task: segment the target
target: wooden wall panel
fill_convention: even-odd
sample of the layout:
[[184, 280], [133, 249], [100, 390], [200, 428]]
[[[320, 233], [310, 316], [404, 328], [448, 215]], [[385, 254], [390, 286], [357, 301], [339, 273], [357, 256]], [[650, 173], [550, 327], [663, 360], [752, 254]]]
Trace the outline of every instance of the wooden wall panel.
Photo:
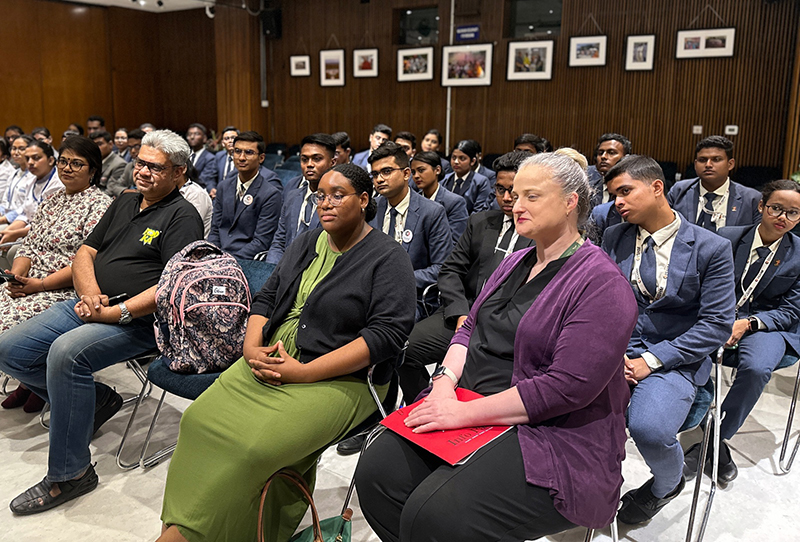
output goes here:
[[[773, 3], [718, 0], [710, 3], [728, 25], [737, 28], [734, 58], [675, 60], [676, 31], [687, 28], [709, 2], [705, 0], [654, 2], [647, 0], [563, 0], [562, 34], [556, 40], [553, 80], [537, 82], [507, 82], [505, 76], [508, 40], [504, 28], [508, 8], [496, 0], [477, 0], [480, 15], [460, 16], [457, 4], [456, 24], [481, 23], [481, 42], [494, 42], [493, 86], [453, 89], [452, 142], [468, 137], [481, 141], [485, 153], [508, 151], [517, 135], [527, 130], [548, 137], [557, 146], [569, 145], [590, 153], [599, 134], [615, 130], [630, 136], [636, 151], [679, 163], [680, 171], [691, 162], [698, 137], [691, 134], [692, 124], [704, 126], [704, 136], [723, 132], [725, 124], [738, 124], [741, 133], [734, 138], [738, 165], [783, 166], [792, 73], [800, 9], [795, 1], [783, 0]], [[446, 90], [440, 86], [441, 48], [448, 40], [449, 2], [440, 2], [440, 44], [437, 48], [434, 82], [396, 83], [395, 57], [398, 46], [393, 43], [393, 10], [435, 4], [424, 0], [386, 0], [381, 2], [324, 4], [310, 0], [283, 0], [283, 37], [271, 43], [269, 73], [271, 139], [295, 143], [308, 132], [346, 130], [356, 147], [364, 148], [371, 125], [384, 121], [396, 130], [408, 129], [420, 136], [430, 127], [445, 128]], [[568, 68], [569, 36], [597, 33], [587, 15], [592, 14], [609, 39], [606, 67]], [[631, 34], [657, 34], [654, 72], [624, 71], [625, 37]], [[334, 35], [346, 53], [347, 76], [345, 88], [320, 88], [318, 50], [337, 47], [330, 36]], [[379, 79], [352, 78], [352, 49], [372, 45], [380, 48]], [[292, 54], [311, 54], [312, 77], [290, 78], [288, 62]], [[691, 28], [724, 26], [710, 11], [704, 11]]]

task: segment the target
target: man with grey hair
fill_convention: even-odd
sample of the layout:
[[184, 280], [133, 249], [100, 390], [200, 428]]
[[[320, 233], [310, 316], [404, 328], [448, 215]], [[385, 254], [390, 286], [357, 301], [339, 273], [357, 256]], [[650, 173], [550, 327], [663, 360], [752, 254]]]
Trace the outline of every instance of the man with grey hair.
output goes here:
[[146, 134], [134, 166], [134, 181], [139, 193], [124, 193], [114, 201], [77, 253], [72, 264], [73, 285], [79, 297], [56, 305], [0, 336], [0, 370], [23, 383], [51, 406], [48, 476], [12, 501], [10, 507], [15, 514], [26, 515], [45, 511], [93, 490], [99, 479], [91, 463], [90, 440], [99, 427], [119, 410], [123, 399], [109, 386], [94, 381], [93, 373], [111, 365], [143, 354], [155, 347], [153, 328], [156, 287], [166, 262], [188, 244], [203, 237], [203, 224], [195, 208], [180, 195], [176, 184], [184, 173], [190, 150], [185, 140], [171, 131], [161, 130]]

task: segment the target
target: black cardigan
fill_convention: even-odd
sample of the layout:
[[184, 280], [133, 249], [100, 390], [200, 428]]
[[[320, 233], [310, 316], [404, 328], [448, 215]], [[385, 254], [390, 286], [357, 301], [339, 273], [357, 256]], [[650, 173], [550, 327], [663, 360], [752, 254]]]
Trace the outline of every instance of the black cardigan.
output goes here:
[[[377, 365], [373, 376], [376, 385], [388, 382], [408, 335], [413, 328], [416, 304], [416, 291], [413, 270], [408, 255], [402, 247], [385, 234], [373, 229], [366, 237], [337, 259], [331, 271], [315, 288], [309, 296], [298, 323], [296, 344], [301, 362], [306, 363], [345, 345], [362, 336], [370, 349], [370, 365]], [[316, 256], [315, 244], [323, 229], [319, 228], [299, 235], [287, 249], [271, 276], [252, 302], [251, 313], [269, 318], [262, 331], [265, 345], [292, 307], [296, 298], [302, 275]], [[367, 371], [363, 369], [352, 374], [365, 379]]]

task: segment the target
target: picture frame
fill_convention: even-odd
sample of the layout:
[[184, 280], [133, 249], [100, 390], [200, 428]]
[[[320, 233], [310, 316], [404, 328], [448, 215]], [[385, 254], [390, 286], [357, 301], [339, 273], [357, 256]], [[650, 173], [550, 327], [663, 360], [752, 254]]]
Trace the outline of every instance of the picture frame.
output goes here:
[[434, 53], [434, 47], [419, 47], [421, 48], [398, 49], [397, 54], [397, 81], [402, 82], [433, 80]]
[[626, 71], [652, 71], [654, 65], [655, 45], [656, 35], [629, 35], [626, 40], [626, 46], [625, 67]]
[[569, 63], [569, 67], [579, 67], [602, 66], [606, 66], [607, 46], [607, 35], [595, 35], [593, 36], [576, 36], [570, 38]]
[[680, 59], [691, 58], [733, 57], [734, 53], [735, 27], [721, 28], [690, 30], [679, 30], [677, 34], [676, 47], [676, 58]]
[[507, 63], [506, 80], [510, 81], [533, 80], [552, 80], [552, 74], [554, 43], [553, 39], [544, 41], [533, 41], [509, 42]]
[[447, 46], [443, 47], [442, 64], [442, 86], [448, 87], [471, 86], [491, 86], [492, 70], [493, 43], [481, 43], [467, 45]]
[[359, 78], [372, 77], [378, 77], [378, 48], [372, 48], [370, 49], [353, 49], [353, 77]]
[[320, 85], [324, 87], [345, 86], [345, 53], [344, 49], [336, 49], [334, 50], [320, 50]]
[[310, 55], [292, 55], [289, 60], [290, 68], [290, 75], [293, 77], [303, 77], [311, 75], [310, 59]]

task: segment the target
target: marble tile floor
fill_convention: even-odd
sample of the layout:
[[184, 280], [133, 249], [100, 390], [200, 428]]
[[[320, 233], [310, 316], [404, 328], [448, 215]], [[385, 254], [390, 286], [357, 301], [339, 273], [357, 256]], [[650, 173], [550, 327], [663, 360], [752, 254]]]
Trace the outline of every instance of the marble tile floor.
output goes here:
[[[159, 516], [168, 461], [146, 471], [122, 471], [116, 465], [114, 456], [132, 408], [125, 408], [105, 425], [91, 444], [101, 485], [93, 492], [54, 510], [36, 516], [14, 517], [6, 506], [11, 499], [44, 476], [46, 468], [48, 437], [36, 418], [17, 410], [0, 412], [0, 541], [18, 542], [103, 540], [108, 541], [153, 541], [160, 532]], [[789, 475], [777, 476], [777, 459], [794, 381], [794, 369], [786, 369], [774, 375], [754, 412], [732, 443], [733, 454], [739, 469], [739, 476], [728, 489], [717, 492], [705, 538], [709, 542], [753, 541], [789, 542], [800, 541], [800, 461]], [[639, 542], [684, 540], [693, 486], [687, 486], [686, 490], [649, 523], [635, 528], [620, 525], [620, 537]], [[358, 456], [340, 457], [332, 447], [322, 457], [315, 496], [322, 517], [338, 514]], [[189, 402], [168, 395], [153, 442], [154, 446], [171, 442], [176, 437], [179, 417]], [[629, 439], [623, 470], [625, 481], [622, 492], [638, 486], [650, 477], [648, 470]], [[138, 382], [130, 371], [121, 365], [101, 371], [97, 378], [116, 387], [126, 398], [139, 390]], [[357, 542], [377, 541], [359, 510], [357, 495], [352, 503], [354, 509], [353, 540]], [[153, 397], [145, 401], [133, 438], [140, 443], [157, 400]], [[551, 542], [581, 542], [586, 530], [575, 529], [546, 539]], [[700, 432], [695, 431], [680, 436], [684, 449], [700, 438]], [[595, 540], [611, 540], [606, 530], [595, 534]], [[800, 433], [800, 423], [798, 419], [795, 437]]]

